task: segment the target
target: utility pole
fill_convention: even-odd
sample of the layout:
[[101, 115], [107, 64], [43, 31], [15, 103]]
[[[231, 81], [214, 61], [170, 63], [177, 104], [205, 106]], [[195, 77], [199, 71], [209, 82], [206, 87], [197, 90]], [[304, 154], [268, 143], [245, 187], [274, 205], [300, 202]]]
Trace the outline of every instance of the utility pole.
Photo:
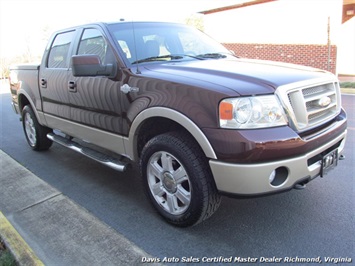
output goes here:
[[328, 55], [327, 66], [327, 70], [330, 71], [331, 66], [330, 68], [331, 52], [331, 47], [330, 32], [330, 16], [328, 16], [328, 23], [327, 30], [328, 36], [327, 40], [328, 50]]

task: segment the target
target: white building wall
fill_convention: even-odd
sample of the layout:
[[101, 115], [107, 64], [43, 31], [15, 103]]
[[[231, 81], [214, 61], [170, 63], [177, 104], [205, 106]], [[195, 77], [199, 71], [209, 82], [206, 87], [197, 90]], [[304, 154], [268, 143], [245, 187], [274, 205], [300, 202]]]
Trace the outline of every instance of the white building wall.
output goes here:
[[352, 19], [344, 23], [341, 27], [339, 33], [339, 40], [340, 40], [337, 44], [338, 49], [337, 58], [337, 72], [340, 74], [355, 75], [355, 16]]

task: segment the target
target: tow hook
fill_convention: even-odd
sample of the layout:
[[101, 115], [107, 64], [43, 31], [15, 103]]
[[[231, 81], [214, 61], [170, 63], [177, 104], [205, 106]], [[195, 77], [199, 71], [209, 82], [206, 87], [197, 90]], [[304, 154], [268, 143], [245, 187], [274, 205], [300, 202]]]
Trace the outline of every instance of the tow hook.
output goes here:
[[339, 160], [345, 160], [345, 158], [346, 158], [343, 154], [339, 156]]
[[294, 189], [301, 190], [306, 188], [306, 184], [302, 182], [301, 183], [297, 183], [294, 187]]

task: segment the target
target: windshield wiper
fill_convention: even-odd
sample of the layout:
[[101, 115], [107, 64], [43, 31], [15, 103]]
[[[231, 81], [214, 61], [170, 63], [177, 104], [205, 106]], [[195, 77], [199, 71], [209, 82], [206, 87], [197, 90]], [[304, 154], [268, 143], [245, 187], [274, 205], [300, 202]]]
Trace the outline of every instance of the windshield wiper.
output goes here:
[[196, 56], [196, 58], [207, 59], [217, 59], [226, 58], [227, 56], [223, 54], [219, 53], [208, 53], [204, 54], [201, 54]]
[[150, 57], [142, 59], [132, 62], [132, 64], [142, 63], [146, 62], [159, 61], [164, 61], [159, 59], [165, 59], [176, 60], [184, 58], [182, 57], [184, 56], [176, 55], [161, 55], [163, 56], [158, 56]]
[[[209, 59], [217, 59], [226, 58], [227, 56], [221, 53], [205, 53], [207, 54], [193, 55], [181, 54], [174, 55], [174, 54], [158, 56], [150, 57], [134, 61], [132, 64], [137, 64], [146, 62], [161, 61], [165, 61], [165, 59], [175, 60], [179, 60], [185, 58], [183, 57], [188, 57], [200, 60]], [[232, 54], [229, 55], [233, 56]]]

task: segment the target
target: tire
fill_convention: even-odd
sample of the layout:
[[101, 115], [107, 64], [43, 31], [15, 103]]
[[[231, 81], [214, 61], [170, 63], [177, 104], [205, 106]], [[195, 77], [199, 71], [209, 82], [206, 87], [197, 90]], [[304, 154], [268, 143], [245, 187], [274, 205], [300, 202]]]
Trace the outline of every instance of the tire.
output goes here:
[[22, 113], [22, 123], [27, 142], [32, 149], [38, 151], [48, 150], [51, 146], [52, 145], [52, 141], [48, 139], [46, 135], [51, 132], [52, 132], [52, 130], [39, 124], [37, 119], [32, 109], [29, 105], [27, 105], [23, 108]]
[[163, 218], [170, 223], [177, 226], [184, 227], [195, 225], [210, 217], [218, 208], [221, 202], [221, 198], [216, 188], [206, 157], [198, 145], [188, 134], [181, 132], [172, 132], [156, 136], [146, 143], [142, 151], [140, 162], [140, 167], [145, 191], [151, 202], [154, 207]]

